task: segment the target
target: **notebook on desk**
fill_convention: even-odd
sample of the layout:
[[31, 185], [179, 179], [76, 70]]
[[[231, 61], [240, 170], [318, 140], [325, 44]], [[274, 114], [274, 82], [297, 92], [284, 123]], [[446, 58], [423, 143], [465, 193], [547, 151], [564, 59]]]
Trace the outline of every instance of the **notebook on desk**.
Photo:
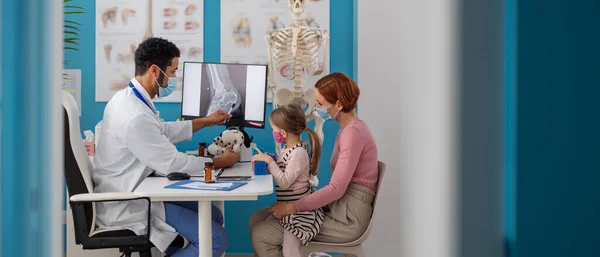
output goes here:
[[246, 182], [223, 182], [205, 183], [204, 181], [196, 180], [182, 180], [184, 181], [179, 181], [170, 185], [164, 187], [166, 188], [177, 189], [198, 190], [221, 191], [229, 191], [247, 184]]
[[[240, 156], [240, 161], [239, 159], [238, 163], [250, 163], [252, 160], [252, 155], [249, 155], [249, 157], [247, 153], [248, 151], [246, 150], [245, 151], [241, 151]], [[187, 151], [186, 154], [189, 155], [200, 157], [197, 151]], [[214, 158], [215, 156], [208, 154], [209, 155], [203, 157], [210, 158]], [[243, 147], [242, 147], [243, 150], [247, 148]], [[249, 148], [248, 148], [247, 149], [251, 149]]]

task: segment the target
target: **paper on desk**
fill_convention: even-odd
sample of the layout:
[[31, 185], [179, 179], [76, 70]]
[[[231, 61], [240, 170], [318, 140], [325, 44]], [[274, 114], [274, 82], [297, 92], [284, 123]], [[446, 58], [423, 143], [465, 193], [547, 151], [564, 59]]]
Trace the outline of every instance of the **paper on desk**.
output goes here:
[[195, 182], [190, 182], [190, 183], [183, 185], [180, 186], [183, 187], [194, 189], [215, 189], [228, 188], [232, 186], [234, 184], [230, 183], [213, 183]]

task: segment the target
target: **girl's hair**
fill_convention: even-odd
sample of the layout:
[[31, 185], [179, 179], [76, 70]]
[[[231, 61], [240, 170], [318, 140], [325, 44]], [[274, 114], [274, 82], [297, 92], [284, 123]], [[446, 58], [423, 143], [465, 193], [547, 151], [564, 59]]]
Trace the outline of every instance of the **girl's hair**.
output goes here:
[[320, 139], [316, 132], [306, 126], [306, 120], [304, 112], [300, 106], [296, 104], [288, 104], [290, 105], [285, 105], [273, 110], [270, 115], [269, 119], [273, 124], [289, 133], [297, 135], [301, 135], [304, 130], [308, 132], [310, 143], [310, 157], [311, 161], [310, 170], [310, 175], [316, 175], [318, 172], [318, 167], [322, 149]]

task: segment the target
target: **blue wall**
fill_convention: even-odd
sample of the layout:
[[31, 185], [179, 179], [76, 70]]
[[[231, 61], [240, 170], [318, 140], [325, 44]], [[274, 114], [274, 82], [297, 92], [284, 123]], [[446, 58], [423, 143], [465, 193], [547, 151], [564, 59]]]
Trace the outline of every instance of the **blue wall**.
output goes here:
[[505, 175], [504, 179], [505, 183], [504, 208], [505, 251], [505, 256], [508, 257], [514, 256], [514, 250], [516, 242], [516, 220], [515, 183], [516, 170], [515, 166], [516, 132], [516, 98], [516, 38], [517, 34], [516, 5], [517, 0], [505, 0], [504, 4], [505, 12], [504, 48], [505, 50], [505, 100], [504, 105], [505, 119], [504, 123], [505, 139]]
[[573, 1], [555, 0], [540, 1], [534, 0], [518, 0], [517, 5], [518, 34], [517, 39], [518, 54], [517, 61], [517, 172], [517, 257], [600, 257], [600, 248], [598, 244], [600, 237], [600, 75], [600, 35], [599, 31], [600, 17], [600, 0], [577, 0]]
[[[83, 15], [72, 15], [67, 18], [82, 23], [81, 46], [78, 52], [67, 51], [64, 58], [70, 62], [65, 69], [82, 69], [82, 109], [81, 124], [82, 130], [93, 130], [96, 123], [101, 119], [106, 103], [95, 103], [95, 1], [75, 0], [72, 3], [85, 7], [87, 13]], [[331, 0], [331, 22], [331, 35], [331, 72], [337, 71], [345, 73], [354, 78], [355, 67], [354, 50], [355, 41], [354, 18], [354, 1], [344, 0]], [[276, 201], [273, 195], [262, 197], [258, 201], [242, 202], [226, 202], [226, 228], [229, 234], [230, 242], [227, 253], [251, 253], [247, 223], [250, 216], [257, 209], [268, 206]], [[216, 62], [220, 61], [220, 0], [205, 0], [205, 40], [204, 44], [205, 54], [205, 61]], [[339, 127], [336, 123], [327, 123], [324, 128], [325, 140], [319, 177], [321, 186], [330, 181], [330, 171], [329, 162], [336, 134]], [[209, 142], [222, 131], [224, 127], [213, 127], [196, 132], [191, 141], [178, 144], [177, 148], [181, 151], [197, 149], [198, 142]], [[274, 147], [270, 126], [263, 130], [253, 129], [248, 129], [249, 133], [255, 137], [255, 143], [274, 152]], [[158, 103], [156, 106], [164, 120], [173, 122], [180, 114], [180, 104], [170, 103]], [[266, 110], [270, 112], [271, 106]]]

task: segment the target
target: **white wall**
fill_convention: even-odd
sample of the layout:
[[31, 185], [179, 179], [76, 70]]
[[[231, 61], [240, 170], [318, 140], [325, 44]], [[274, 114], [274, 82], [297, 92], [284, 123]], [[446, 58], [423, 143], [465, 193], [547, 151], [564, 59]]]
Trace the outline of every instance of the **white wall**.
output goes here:
[[[498, 9], [482, 11], [488, 4], [471, 3], [467, 0], [398, 0], [374, 3], [358, 0], [358, 83], [361, 89], [359, 116], [368, 123], [377, 141], [380, 159], [388, 165], [388, 173], [376, 211], [374, 227], [365, 245], [367, 256], [448, 257], [502, 256], [501, 207], [501, 182], [501, 155], [497, 152], [501, 138], [499, 132], [473, 122], [473, 115], [465, 114], [465, 102], [473, 104], [493, 125], [501, 122], [500, 101], [493, 101], [493, 93], [501, 89], [502, 84], [499, 76], [477, 77], [483, 80], [473, 80], [465, 70], [477, 65], [485, 75], [501, 75], [501, 52], [498, 24], [501, 20], [484, 21], [486, 14], [499, 13]], [[477, 10], [484, 14], [471, 20], [490, 34], [497, 33], [484, 43], [476, 37], [466, 37], [468, 30], [464, 16]], [[472, 166], [466, 153], [472, 153], [475, 148], [490, 162]], [[493, 138], [484, 142], [486, 146], [463, 137], [467, 130]], [[462, 91], [473, 85], [484, 85], [491, 90], [466, 94]], [[489, 53], [488, 59], [469, 58], [468, 51]], [[464, 45], [473, 45], [480, 48], [463, 51]], [[490, 98], [480, 102], [469, 101], [482, 96]], [[483, 175], [467, 178], [464, 174], [476, 174], [476, 170]], [[476, 199], [469, 199], [465, 192], [477, 194]], [[476, 222], [463, 219], [478, 214]], [[501, 0], [487, 1], [501, 4]], [[473, 204], [464, 200], [474, 200]], [[475, 185], [489, 186], [484, 188]]]

